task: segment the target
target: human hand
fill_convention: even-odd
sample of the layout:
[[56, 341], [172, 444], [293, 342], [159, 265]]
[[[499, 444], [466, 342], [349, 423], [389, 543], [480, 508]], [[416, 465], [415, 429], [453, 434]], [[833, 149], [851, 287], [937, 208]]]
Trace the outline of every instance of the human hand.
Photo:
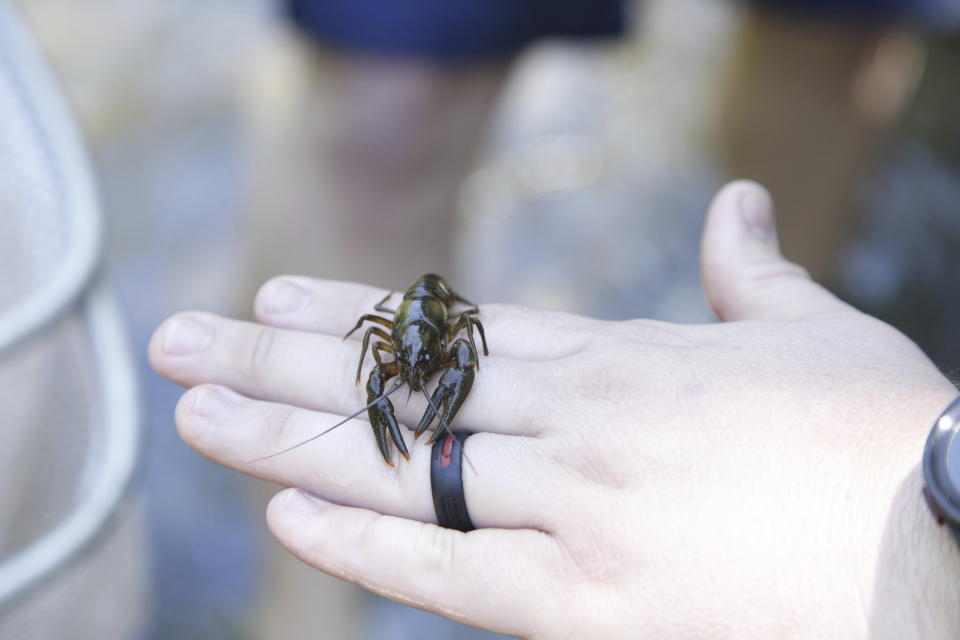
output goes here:
[[[477, 474], [465, 466], [463, 487], [476, 530], [466, 534], [436, 527], [430, 490], [428, 446], [411, 445], [411, 458], [392, 469], [383, 464], [370, 431], [360, 419], [280, 457], [249, 463], [322, 431], [367, 402], [353, 382], [359, 343], [339, 339], [385, 292], [358, 285], [285, 277], [266, 283], [256, 300], [257, 325], [198, 313], [179, 314], [162, 325], [150, 344], [151, 361], [160, 373], [188, 387], [175, 414], [184, 440], [217, 463], [290, 487], [269, 504], [267, 522], [278, 539], [303, 562], [383, 595], [465, 623], [523, 637], [669, 637], [673, 638], [818, 637], [949, 637], [960, 625], [957, 608], [960, 562], [947, 534], [937, 529], [919, 498], [918, 464], [929, 425], [957, 392], [913, 343], [894, 329], [840, 302], [779, 256], [768, 196], [751, 183], [733, 183], [713, 202], [704, 235], [702, 259], [707, 296], [723, 323], [689, 326], [642, 320], [611, 322], [501, 305], [481, 307], [491, 350], [453, 427], [476, 432], [465, 447]], [[422, 399], [396, 408], [401, 422], [415, 425], [425, 408]]]

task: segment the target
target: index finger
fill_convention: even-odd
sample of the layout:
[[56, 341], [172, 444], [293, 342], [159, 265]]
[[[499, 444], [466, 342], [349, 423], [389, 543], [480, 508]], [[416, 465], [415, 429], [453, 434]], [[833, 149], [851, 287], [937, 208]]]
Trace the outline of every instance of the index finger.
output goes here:
[[[374, 307], [392, 292], [367, 285], [286, 275], [271, 279], [259, 289], [254, 306], [258, 322], [280, 328], [321, 332], [341, 337], [354, 326], [363, 314], [374, 313], [390, 319], [390, 313], [375, 312]], [[580, 351], [596, 321], [572, 314], [496, 304], [482, 306], [478, 318], [485, 327], [491, 352], [502, 357], [530, 360], [548, 360], [562, 357]], [[394, 292], [384, 304], [393, 310], [402, 300], [403, 292]]]

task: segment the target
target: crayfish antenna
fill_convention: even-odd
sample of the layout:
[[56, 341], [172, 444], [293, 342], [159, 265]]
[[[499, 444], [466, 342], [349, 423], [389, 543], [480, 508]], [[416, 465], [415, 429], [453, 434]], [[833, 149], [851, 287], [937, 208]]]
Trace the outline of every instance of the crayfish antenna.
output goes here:
[[461, 453], [464, 459], [476, 476], [480, 476], [472, 462], [466, 454], [463, 443], [452, 430], [437, 406], [434, 403], [431, 396], [426, 392], [425, 378], [420, 382], [421, 389], [429, 405], [435, 413], [440, 423], [436, 431], [443, 429], [457, 439], [461, 446]]
[[251, 464], [282, 455], [283, 454], [309, 443], [332, 431], [360, 415], [365, 411], [377, 403], [396, 391], [404, 384], [400, 380], [396, 385], [354, 413], [320, 433], [289, 447], [277, 452], [258, 458], [248, 461], [247, 464]]

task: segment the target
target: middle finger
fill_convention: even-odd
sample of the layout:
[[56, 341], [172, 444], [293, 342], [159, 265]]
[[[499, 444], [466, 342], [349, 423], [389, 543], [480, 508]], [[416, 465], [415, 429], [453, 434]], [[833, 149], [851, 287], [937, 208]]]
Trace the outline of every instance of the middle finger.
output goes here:
[[[222, 384], [250, 397], [344, 415], [352, 414], [367, 403], [364, 387], [355, 384], [356, 370], [360, 350], [356, 344], [326, 335], [279, 329], [223, 318], [212, 314], [192, 312], [175, 315], [162, 324], [151, 340], [150, 355], [154, 367], [165, 376], [186, 386], [208, 383]], [[520, 390], [532, 388], [531, 377], [546, 375], [547, 371], [532, 362], [480, 356], [481, 366], [470, 394], [451, 426], [457, 429], [518, 435], [539, 435], [543, 429], [535, 417], [540, 414], [535, 396]], [[417, 424], [426, 407], [425, 399], [415, 395], [409, 403], [393, 400], [399, 420], [408, 424]]]

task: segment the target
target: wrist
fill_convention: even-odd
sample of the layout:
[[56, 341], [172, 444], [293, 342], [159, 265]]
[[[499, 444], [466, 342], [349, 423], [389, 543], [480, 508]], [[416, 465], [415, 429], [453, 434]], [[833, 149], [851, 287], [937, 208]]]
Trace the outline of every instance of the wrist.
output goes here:
[[913, 461], [896, 490], [885, 521], [877, 558], [873, 594], [865, 594], [870, 637], [881, 638], [891, 637], [956, 638], [960, 631], [960, 551], [948, 527], [938, 524], [923, 496], [923, 480], [920, 460], [927, 434], [935, 419], [957, 393], [951, 386], [947, 392], [930, 401], [930, 416], [923, 416], [921, 429], [911, 429], [909, 457]]
[[878, 559], [876, 580], [869, 612], [870, 637], [956, 638], [960, 627], [960, 553], [948, 528], [938, 525], [922, 497], [922, 475], [918, 465], [904, 482], [896, 498], [884, 531]]

